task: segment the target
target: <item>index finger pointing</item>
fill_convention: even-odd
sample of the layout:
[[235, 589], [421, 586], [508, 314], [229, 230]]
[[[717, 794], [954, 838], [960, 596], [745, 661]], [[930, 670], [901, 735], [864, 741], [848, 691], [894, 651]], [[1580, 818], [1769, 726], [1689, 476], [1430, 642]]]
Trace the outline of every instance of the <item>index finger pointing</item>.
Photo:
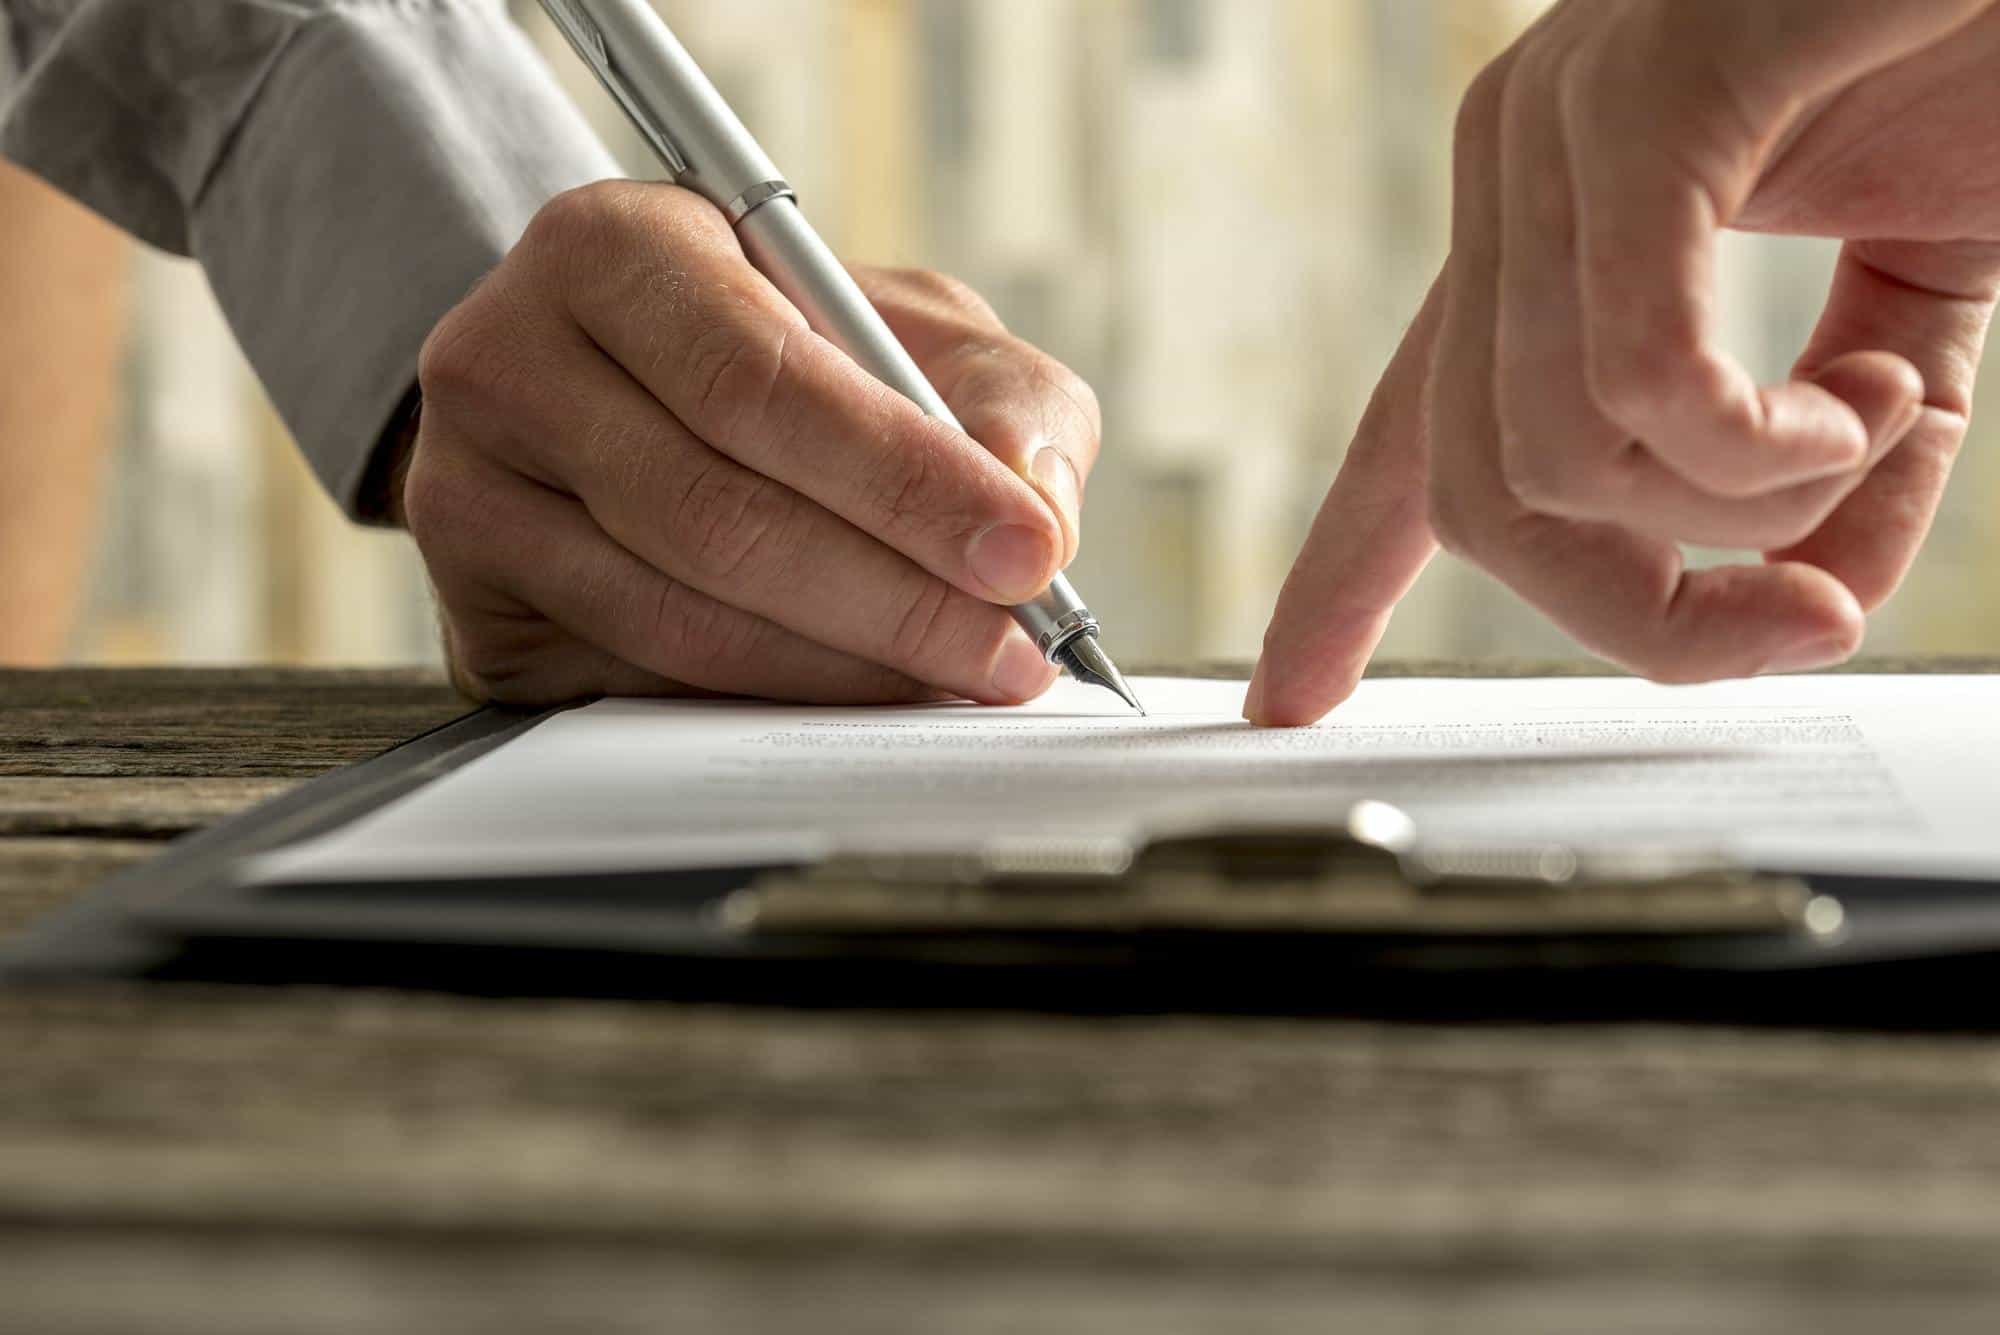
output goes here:
[[1387, 626], [1392, 609], [1408, 591], [1438, 549], [1427, 520], [1428, 384], [1449, 269], [1436, 281], [1375, 392], [1339, 472], [1282, 590], [1245, 703], [1245, 717], [1260, 726], [1296, 726], [1312, 723], [1352, 693]]

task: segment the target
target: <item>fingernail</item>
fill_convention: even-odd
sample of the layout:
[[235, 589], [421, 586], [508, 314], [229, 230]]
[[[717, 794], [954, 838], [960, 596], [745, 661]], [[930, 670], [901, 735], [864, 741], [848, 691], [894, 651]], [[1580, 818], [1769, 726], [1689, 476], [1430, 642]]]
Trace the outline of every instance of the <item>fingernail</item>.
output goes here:
[[1256, 722], [1261, 713], [1265, 686], [1265, 660], [1260, 656], [1247, 688], [1241, 716], [1247, 721]]
[[1012, 603], [1025, 602], [1037, 595], [1046, 584], [1053, 564], [1053, 556], [1047, 536], [1040, 531], [1020, 525], [997, 525], [983, 531], [973, 540], [968, 553], [968, 562], [974, 576], [996, 596]]
[[1053, 446], [1043, 448], [1034, 456], [1030, 471], [1033, 478], [1040, 486], [1046, 498], [1057, 508], [1067, 533], [1073, 539], [1080, 534], [1080, 488], [1076, 471], [1067, 456]]
[[1053, 678], [1054, 670], [1034, 645], [1024, 638], [1010, 637], [1002, 649], [995, 664], [991, 680], [995, 691], [1009, 700], [1025, 701], [1040, 695]]
[[1799, 673], [1832, 666], [1846, 660], [1852, 651], [1849, 641], [1844, 637], [1835, 637], [1810, 642], [1786, 649], [1774, 657], [1762, 671], [1767, 674]]

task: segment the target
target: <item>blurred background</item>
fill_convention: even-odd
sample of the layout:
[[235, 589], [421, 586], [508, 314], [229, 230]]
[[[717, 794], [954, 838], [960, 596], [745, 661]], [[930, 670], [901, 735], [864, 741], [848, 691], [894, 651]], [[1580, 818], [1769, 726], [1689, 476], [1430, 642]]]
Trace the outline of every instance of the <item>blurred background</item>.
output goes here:
[[[1278, 586], [1372, 387], [1446, 249], [1450, 123], [1463, 86], [1542, 8], [1535, 0], [661, 0], [657, 3], [787, 172], [829, 240], [848, 257], [954, 271], [987, 294], [1015, 331], [1051, 350], [1097, 385], [1106, 409], [1106, 454], [1092, 485], [1077, 575], [1128, 661], [1253, 655]], [[17, 175], [0, 181], [0, 242], [47, 245], [51, 263], [31, 279], [67, 293], [62, 322], [11, 323], [0, 304], [0, 344], [18, 358], [63, 357], [69, 383], [96, 378], [109, 392], [58, 402], [0, 401], [0, 486], [44, 487], [36, 527], [0, 535], [0, 570], [76, 615], [0, 624], [0, 658], [98, 661], [425, 663], [437, 657], [428, 592], [406, 540], [348, 526], [297, 460], [215, 312], [198, 269], [136, 248]], [[1982, 416], [1922, 565], [1872, 631], [1874, 652], [2000, 651], [2000, 441]], [[1734, 239], [1724, 257], [1725, 316], [1733, 346], [1764, 378], [1782, 377], [1818, 310], [1833, 258], [1826, 244]], [[1407, 657], [1569, 653], [1564, 640], [1479, 575], [1440, 561], [1398, 616], [1385, 651]], [[660, 172], [529, 3], [515, 10], [634, 175]], [[6, 459], [43, 457], [49, 437], [77, 442], [53, 465], [18, 471]], [[4, 295], [17, 311], [37, 309], [33, 291]]]

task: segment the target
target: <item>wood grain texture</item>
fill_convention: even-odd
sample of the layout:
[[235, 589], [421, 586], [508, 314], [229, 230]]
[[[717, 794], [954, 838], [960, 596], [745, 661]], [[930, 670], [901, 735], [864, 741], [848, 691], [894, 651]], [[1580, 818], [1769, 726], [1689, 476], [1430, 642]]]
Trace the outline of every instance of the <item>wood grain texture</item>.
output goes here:
[[[0, 1102], [0, 1237], [36, 1238], [40, 1287], [132, 1250], [189, 1306], [200, 1297], [162, 1258], [185, 1258], [279, 1304], [367, 1276], [366, 1330], [426, 1314], [420, 1279], [441, 1275], [464, 1312], [438, 1329], [535, 1329], [491, 1300], [535, 1273], [593, 1277], [584, 1312], [609, 1294], [738, 1329], [920, 1329], [975, 1296], [996, 1331], [1010, 1299], [1044, 1313], [1052, 1294], [1088, 1317], [1094, 1311], [1196, 1331], [1238, 1302], [1272, 1329], [1305, 1329], [1313, 1312], [1377, 1313], [1394, 1330], [1462, 1304], [1471, 1329], [1598, 1329], [1791, 1328], [1858, 1330], [1911, 1302], [1966, 1313], [2000, 1298], [2000, 1146], [1989, 1130], [2000, 1096], [2000, 1053], [1987, 1041], [1632, 1028], [1470, 1030], [1284, 1021], [798, 1014], [624, 1005], [469, 1002], [396, 996], [148, 988], [14, 998], [0, 1008], [0, 1049], [23, 1054]], [[1494, 1321], [1477, 1295], [1499, 1290], [1519, 1320]], [[378, 1273], [401, 1304], [376, 1309]], [[478, 1276], [503, 1285], [479, 1301]]]
[[131, 777], [50, 775], [38, 777], [0, 777], [0, 836], [68, 835], [113, 838], [165, 838], [202, 828], [291, 789], [299, 780], [288, 778], [150, 776], [136, 781]]
[[0, 670], [0, 776], [133, 777], [308, 777], [379, 752], [465, 712], [468, 708], [436, 675], [414, 671], [326, 671], [267, 669]]
[[[2000, 1305], [2000, 1037], [1636, 1025], [1451, 1026], [1280, 1019], [778, 1010], [666, 1004], [481, 1000], [380, 992], [152, 984], [24, 989], [0, 997], [0, 1330], [248, 1332], [845, 1331], [1477, 1331], [1990, 1329]], [[182, 829], [455, 716], [451, 694], [420, 675], [201, 673], [0, 674], [0, 831], [0, 927], [58, 903]]]

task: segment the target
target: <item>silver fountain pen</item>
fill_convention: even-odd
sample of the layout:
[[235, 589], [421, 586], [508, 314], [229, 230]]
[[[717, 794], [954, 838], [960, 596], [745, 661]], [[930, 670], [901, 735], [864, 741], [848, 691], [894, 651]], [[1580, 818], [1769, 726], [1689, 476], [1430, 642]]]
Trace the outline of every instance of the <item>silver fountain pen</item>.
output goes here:
[[[676, 184], [705, 196], [727, 215], [749, 260], [798, 308], [812, 328], [932, 417], [960, 424], [845, 268], [807, 222], [789, 185], [647, 0], [540, 0], [550, 17], [662, 160]], [[1111, 690], [1142, 714], [1144, 709], [1098, 640], [1100, 625], [1060, 572], [1040, 597], [1009, 609], [1049, 661], [1065, 668], [1078, 680]]]

